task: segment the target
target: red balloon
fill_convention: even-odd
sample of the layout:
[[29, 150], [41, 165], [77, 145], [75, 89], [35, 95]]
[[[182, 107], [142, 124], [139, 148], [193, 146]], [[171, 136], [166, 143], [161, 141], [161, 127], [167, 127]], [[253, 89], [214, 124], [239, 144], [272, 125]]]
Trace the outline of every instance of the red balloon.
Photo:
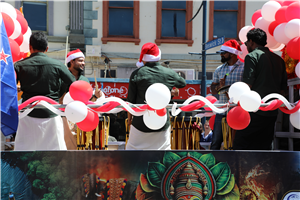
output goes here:
[[19, 46], [23, 43], [23, 39], [24, 39], [22, 32], [16, 39], [14, 39], [17, 43]]
[[286, 46], [286, 50], [288, 55], [292, 58], [296, 60], [299, 60], [300, 58], [300, 37], [296, 37], [292, 39], [291, 39]]
[[211, 118], [209, 120], [209, 125], [212, 130], [213, 130], [214, 126], [215, 120], [216, 115], [215, 115], [211, 116]]
[[156, 110], [156, 114], [159, 116], [165, 116], [167, 112], [166, 108], [162, 108], [164, 109]]
[[28, 57], [29, 57], [28, 53], [30, 52], [24, 52], [23, 59], [27, 58]]
[[283, 6], [289, 6], [290, 4], [296, 2], [294, 1], [284, 1], [282, 5]]
[[20, 10], [19, 10], [15, 8], [15, 9], [17, 13], [18, 14], [19, 14], [23, 15]]
[[268, 30], [271, 36], [272, 34], [272, 37], [275, 29], [280, 23], [276, 22], [278, 21], [274, 21], [270, 23]]
[[283, 7], [279, 8], [275, 14], [275, 21], [279, 24], [287, 22], [285, 15], [286, 14], [287, 6], [281, 6]]
[[80, 130], [81, 128], [81, 130], [86, 132], [93, 131], [98, 126], [99, 120], [98, 114], [90, 109], [88, 109], [88, 113], [86, 117], [83, 121], [76, 123]]
[[75, 100], [80, 101], [84, 103], [87, 103], [92, 96], [93, 94], [93, 89], [89, 83], [85, 81], [81, 80], [77, 80], [79, 81], [76, 81], [71, 84], [69, 89], [70, 95], [74, 101]]
[[250, 114], [246, 111], [240, 106], [236, 106], [228, 112], [227, 117], [227, 122], [230, 127], [236, 130], [240, 130], [244, 129], [249, 125], [250, 121]]
[[20, 61], [20, 49], [18, 44], [17, 43], [17, 42], [10, 38], [9, 39], [8, 37], [11, 50], [11, 53], [13, 61], [14, 62], [18, 61], [19, 59]]
[[296, 1], [298, 2], [291, 3], [287, 8], [285, 14], [287, 22], [288, 21], [289, 21], [293, 19], [300, 19], [300, 1]]
[[21, 57], [19, 58], [23, 58], [24, 56], [24, 52], [20, 52], [19, 56]]
[[[209, 100], [213, 105], [217, 100], [217, 98], [213, 96], [207, 96], [206, 99]], [[204, 107], [205, 110], [211, 111], [212, 109], [208, 107]]]
[[262, 17], [261, 10], [260, 8], [259, 10], [255, 11], [252, 16], [251, 20], [253, 25], [255, 25], [256, 22], [258, 18]]
[[9, 38], [13, 33], [15, 28], [14, 26], [14, 22], [12, 18], [10, 16], [3, 12], [1, 12], [3, 21], [4, 23], [7, 35]]
[[27, 21], [22, 14], [17, 14], [17, 18], [16, 18], [19, 23], [20, 23], [21, 27], [21, 33], [24, 34], [27, 32], [28, 28], [28, 23]]

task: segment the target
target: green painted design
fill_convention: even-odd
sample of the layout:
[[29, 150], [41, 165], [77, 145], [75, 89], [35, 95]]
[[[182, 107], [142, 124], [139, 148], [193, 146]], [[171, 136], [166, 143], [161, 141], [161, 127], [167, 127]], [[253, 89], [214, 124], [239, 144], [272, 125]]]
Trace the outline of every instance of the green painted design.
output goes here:
[[181, 157], [181, 158], [186, 157], [188, 152], [184, 151], [182, 152], [177, 152], [175, 153]]
[[221, 190], [216, 193], [219, 195], [223, 195], [227, 194], [233, 190], [235, 183], [235, 179], [233, 174], [231, 174], [230, 179], [227, 185]]
[[198, 160], [200, 160], [200, 158], [203, 154], [200, 153], [195, 151], [191, 151], [193, 152], [189, 152], [190, 155]]
[[222, 190], [227, 184], [229, 181], [231, 173], [230, 168], [228, 164], [223, 162], [218, 163], [218, 164], [211, 168], [211, 171], [214, 177], [216, 182], [217, 190], [218, 191]]
[[162, 164], [158, 162], [150, 162], [149, 164], [148, 162], [147, 178], [151, 186], [155, 187], [160, 188], [161, 182], [161, 181], [166, 170], [166, 167]]
[[237, 185], [235, 183], [234, 189], [228, 194], [224, 196], [222, 196], [222, 199], [227, 200], [239, 200], [240, 198], [239, 189]]
[[172, 152], [167, 151], [164, 156], [163, 159], [163, 163], [166, 168], [169, 168], [172, 164], [181, 159], [182, 158], [178, 155]]
[[155, 188], [150, 185], [145, 175], [143, 174], [141, 174], [140, 177], [140, 185], [143, 191], [147, 192], [145, 193], [156, 192]]
[[202, 155], [199, 160], [205, 164], [210, 170], [216, 163], [215, 157], [210, 153], [208, 154]]

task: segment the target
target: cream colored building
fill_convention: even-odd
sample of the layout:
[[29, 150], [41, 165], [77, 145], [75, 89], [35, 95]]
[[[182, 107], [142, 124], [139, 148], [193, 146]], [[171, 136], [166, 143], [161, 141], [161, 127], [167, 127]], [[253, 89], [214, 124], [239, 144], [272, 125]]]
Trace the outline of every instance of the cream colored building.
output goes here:
[[[251, 25], [251, 19], [252, 15], [256, 10], [261, 9], [263, 5], [266, 1], [235, 1], [223, 2], [218, 8], [214, 6], [215, 1], [207, 1], [206, 22], [206, 41], [202, 39], [204, 29], [203, 24], [203, 6], [195, 18], [191, 22], [185, 23], [189, 20], [196, 14], [202, 3], [203, 2], [198, 0], [181, 3], [177, 1], [172, 2], [150, 1], [134, 1], [123, 5], [116, 2], [100, 1], [26, 1], [6, 1], [13, 5], [17, 9], [23, 6], [25, 17], [28, 21], [33, 32], [41, 27], [34, 25], [40, 23], [44, 26], [42, 30], [46, 32], [49, 37], [49, 56], [61, 60], [63, 63], [66, 55], [66, 50], [81, 48], [86, 53], [86, 66], [85, 75], [88, 77], [94, 77], [93, 73], [95, 69], [97, 78], [103, 77], [103, 70], [110, 67], [111, 71], [111, 75], [117, 78], [128, 78], [133, 70], [136, 69], [135, 64], [137, 62], [142, 45], [147, 42], [153, 42], [158, 44], [162, 52], [162, 64], [186, 73], [186, 79], [193, 80], [197, 80], [201, 79], [200, 73], [202, 70], [202, 60], [201, 55], [192, 55], [188, 52], [202, 53], [202, 43], [214, 40], [213, 36], [220, 37], [223, 35], [215, 35], [214, 27], [218, 26], [213, 18], [218, 16], [214, 14], [222, 9], [222, 5], [226, 7], [228, 4], [232, 4], [237, 10], [226, 9], [232, 13], [225, 14], [221, 22], [218, 22], [220, 26], [227, 23], [229, 18], [233, 22], [228, 24], [235, 29], [233, 38], [239, 40], [238, 35], [239, 30], [246, 25]], [[221, 46], [207, 50], [206, 62], [207, 80], [211, 79], [215, 68], [221, 64], [219, 55], [209, 55], [215, 53]], [[105, 65], [103, 56], [107, 56], [111, 61], [109, 65]], [[118, 36], [119, 32], [126, 34], [127, 28], [130, 33], [124, 36]], [[226, 39], [232, 38], [225, 35]], [[130, 19], [125, 18], [130, 15]], [[224, 32], [227, 28], [225, 25]]]

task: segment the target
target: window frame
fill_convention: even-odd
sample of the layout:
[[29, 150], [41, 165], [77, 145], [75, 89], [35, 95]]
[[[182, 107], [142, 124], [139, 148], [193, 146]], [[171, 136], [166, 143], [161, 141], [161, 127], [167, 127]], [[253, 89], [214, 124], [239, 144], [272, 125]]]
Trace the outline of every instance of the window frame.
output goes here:
[[28, 3], [41, 3], [46, 4], [46, 31], [42, 30], [38, 30], [32, 29], [32, 31], [40, 31], [45, 33], [48, 34], [49, 32], [50, 27], [49, 26], [49, 2], [47, 1], [41, 1], [27, 0], [25, 1], [23, 0], [21, 4], [24, 9], [24, 2], [26, 3], [30, 2]]
[[131, 42], [136, 44], [134, 45], [139, 45], [140, 41], [139, 34], [139, 23], [140, 13], [139, 15], [140, 7], [140, 2], [135, 0], [133, 2], [133, 36], [110, 36], [109, 33], [109, 1], [103, 1], [103, 35], [101, 39], [101, 40], [103, 44], [107, 44], [107, 42]]
[[232, 39], [236, 39], [238, 42], [239, 40], [239, 30], [245, 26], [245, 14], [246, 16], [245, 8], [246, 2], [244, 1], [238, 1], [238, 10], [214, 10], [214, 1], [210, 1], [209, 4], [209, 41], [213, 40], [214, 32], [214, 11], [219, 11], [228, 12], [237, 11], [237, 37], [235, 38], [225, 38], [226, 41]]
[[[186, 23], [185, 38], [167, 37], [163, 37], [161, 36], [162, 16], [162, 0], [159, 0], [155, 3], [157, 3], [157, 10], [156, 29], [156, 37], [155, 42], [158, 46], [162, 43], [179, 44], [187, 44], [188, 46], [192, 46], [193, 42], [194, 42], [192, 38], [192, 24], [193, 22]], [[192, 18], [193, 16], [193, 1], [186, 1], [186, 22]], [[167, 9], [170, 10], [180, 10], [178, 9]]]

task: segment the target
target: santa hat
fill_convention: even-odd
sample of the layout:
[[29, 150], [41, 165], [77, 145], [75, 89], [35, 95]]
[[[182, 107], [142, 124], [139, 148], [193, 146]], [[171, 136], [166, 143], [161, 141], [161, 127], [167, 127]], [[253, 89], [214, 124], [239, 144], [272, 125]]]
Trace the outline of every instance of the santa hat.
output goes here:
[[240, 46], [236, 40], [232, 39], [233, 40], [229, 40], [223, 44], [220, 50], [221, 51], [216, 52], [218, 53], [227, 52], [237, 55], [238, 55], [239, 51], [242, 51]]
[[142, 47], [140, 56], [139, 60], [140, 61], [136, 63], [137, 68], [138, 67], [142, 67], [143, 66], [143, 62], [141, 61], [152, 62], [159, 61], [161, 58], [161, 52], [157, 45], [149, 42], [150, 43], [145, 43]]
[[71, 51], [67, 54], [66, 63], [69, 63], [71, 60], [81, 57], [85, 58], [84, 54], [78, 49]]

